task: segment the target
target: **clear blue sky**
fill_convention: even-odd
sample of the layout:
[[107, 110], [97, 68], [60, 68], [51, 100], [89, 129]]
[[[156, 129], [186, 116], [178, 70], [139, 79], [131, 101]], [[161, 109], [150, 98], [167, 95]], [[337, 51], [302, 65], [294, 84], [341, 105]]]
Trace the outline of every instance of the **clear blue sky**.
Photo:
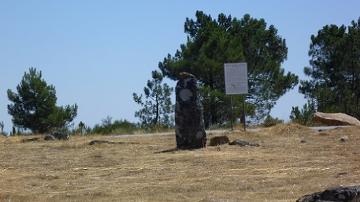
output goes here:
[[[74, 1], [70, 0], [54, 1], [0, 0], [0, 121], [4, 120], [7, 132], [12, 127], [11, 118], [7, 113], [7, 89], [14, 90], [29, 67], [35, 67], [42, 71], [46, 81], [56, 87], [59, 105], [78, 103], [79, 109], [75, 124], [81, 120], [91, 126], [99, 122], [108, 115], [116, 119], [125, 118], [135, 122], [134, 112], [138, 109], [132, 99], [132, 92], [141, 92], [152, 70], [157, 69], [158, 63], [169, 53], [173, 54], [186, 37], [183, 31], [183, 25], [186, 17], [194, 18], [195, 10], [201, 10], [215, 17], [220, 13], [230, 14], [235, 17], [240, 18], [247, 13], [256, 18], [264, 18], [269, 25], [273, 24], [279, 31], [279, 35], [286, 39], [288, 50], [288, 58], [283, 65], [286, 71], [294, 72], [303, 79], [303, 67], [308, 65], [309, 59], [307, 55], [311, 34], [314, 34], [326, 24], [349, 25], [351, 21], [359, 18], [360, 1], [354, 0], [341, 1], [337, 0], [311, 0], [292, 1], [276, 0], [192, 1], [188, 0], [180, 1], [114, 1]], [[287, 120], [292, 106], [303, 105], [305, 101], [296, 88], [279, 100], [277, 105], [272, 111], [273, 115]], [[174, 82], [169, 83], [174, 86]]]

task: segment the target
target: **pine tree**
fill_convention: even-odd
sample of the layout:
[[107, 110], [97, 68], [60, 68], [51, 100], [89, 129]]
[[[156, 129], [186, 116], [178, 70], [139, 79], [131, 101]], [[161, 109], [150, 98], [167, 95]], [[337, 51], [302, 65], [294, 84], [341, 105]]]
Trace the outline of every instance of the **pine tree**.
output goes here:
[[312, 35], [309, 53], [311, 67], [304, 67], [304, 73], [311, 79], [301, 81], [299, 91], [304, 94], [307, 99], [315, 101], [317, 110], [323, 112], [342, 112], [360, 118], [360, 18], [356, 21], [352, 21], [350, 26], [325, 25], [316, 35]]
[[[281, 63], [287, 58], [287, 49], [285, 41], [277, 34], [277, 30], [273, 25], [267, 26], [265, 20], [261, 19], [255, 19], [247, 15], [240, 19], [235, 18], [221, 14], [215, 19], [201, 11], [197, 11], [195, 20], [187, 18], [185, 24], [185, 32], [187, 35], [187, 40], [185, 44], [181, 44], [180, 48], [173, 56], [169, 54], [163, 61], [159, 63], [159, 67], [164, 75], [174, 80], [178, 80], [180, 72], [188, 72], [194, 75], [198, 78], [203, 90], [203, 96], [204, 116], [206, 127], [210, 124], [220, 123], [224, 121], [228, 115], [225, 110], [229, 108], [230, 100], [224, 94], [225, 89], [224, 82], [224, 73], [223, 69], [224, 63], [237, 62], [247, 62], [248, 66], [249, 88], [249, 93], [247, 97], [247, 114], [252, 115], [260, 120], [268, 115], [271, 109], [275, 104], [279, 97], [298, 83], [298, 79], [296, 75], [289, 73], [285, 74], [284, 69], [281, 68]], [[243, 99], [237, 97], [236, 107], [242, 106]]]
[[173, 117], [174, 107], [172, 103], [170, 96], [174, 89], [170, 87], [165, 82], [163, 85], [163, 76], [160, 72], [156, 71], [152, 71], [152, 79], [147, 81], [147, 84], [144, 88], [144, 94], [139, 94], [133, 93], [133, 97], [134, 101], [142, 107], [139, 111], [135, 112], [135, 117], [139, 118], [143, 127], [149, 128], [158, 127], [169, 127], [173, 125]]
[[17, 87], [17, 94], [9, 89], [7, 92], [9, 100], [13, 103], [8, 105], [8, 112], [12, 117], [13, 124], [17, 127], [31, 130], [35, 133], [43, 133], [51, 131], [52, 129], [64, 127], [74, 119], [77, 114], [77, 105], [61, 107], [55, 105], [57, 100], [55, 87], [51, 85], [47, 85], [46, 81], [42, 77], [42, 72], [30, 67], [29, 72], [25, 72], [23, 77], [20, 83]]

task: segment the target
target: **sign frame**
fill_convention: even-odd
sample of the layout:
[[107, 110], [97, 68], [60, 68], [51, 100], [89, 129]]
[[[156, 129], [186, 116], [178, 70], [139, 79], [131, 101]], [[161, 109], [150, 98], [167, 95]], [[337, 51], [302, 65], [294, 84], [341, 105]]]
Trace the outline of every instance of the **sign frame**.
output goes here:
[[235, 95], [248, 94], [248, 88], [249, 90], [248, 83], [248, 78], [247, 63], [243, 62], [241, 63], [224, 63], [224, 67], [225, 87], [225, 91], [227, 95]]

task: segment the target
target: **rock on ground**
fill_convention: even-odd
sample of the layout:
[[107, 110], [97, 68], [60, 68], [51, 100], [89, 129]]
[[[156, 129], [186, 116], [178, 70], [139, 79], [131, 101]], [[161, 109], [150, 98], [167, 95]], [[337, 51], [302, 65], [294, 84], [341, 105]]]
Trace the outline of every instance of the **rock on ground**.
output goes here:
[[360, 202], [360, 186], [351, 186], [347, 187], [338, 187], [326, 189], [325, 191], [321, 192], [317, 192], [312, 194], [306, 195], [298, 199], [297, 202]]
[[256, 143], [252, 143], [245, 141], [237, 139], [238, 140], [235, 140], [229, 143], [229, 145], [233, 145], [246, 146], [253, 146], [257, 147], [260, 146], [260, 145]]
[[210, 139], [209, 146], [216, 146], [224, 144], [228, 144], [230, 141], [228, 137], [226, 136], [217, 136], [213, 137]]
[[314, 120], [315, 122], [319, 122], [328, 125], [349, 125], [360, 126], [360, 121], [354, 117], [351, 116], [343, 113], [328, 113], [316, 112], [314, 115]]

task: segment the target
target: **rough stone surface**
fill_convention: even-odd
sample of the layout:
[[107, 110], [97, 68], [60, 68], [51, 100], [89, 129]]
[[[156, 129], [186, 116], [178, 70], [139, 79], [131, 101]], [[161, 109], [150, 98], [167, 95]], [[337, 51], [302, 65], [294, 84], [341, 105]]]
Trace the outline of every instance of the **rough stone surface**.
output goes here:
[[55, 132], [51, 133], [52, 136], [59, 140], [69, 140], [69, 135], [67, 133], [63, 132]]
[[224, 144], [228, 144], [230, 141], [228, 137], [226, 136], [217, 136], [213, 137], [210, 139], [209, 146], [216, 146]]
[[297, 202], [360, 202], [360, 186], [351, 186], [347, 187], [337, 187], [324, 190], [326, 191], [321, 192], [317, 192], [312, 194], [306, 195], [298, 199]]
[[244, 146], [253, 146], [257, 147], [260, 146], [260, 145], [256, 143], [252, 143], [245, 141], [237, 139], [238, 140], [235, 140], [229, 143], [229, 145], [233, 145]]
[[360, 126], [360, 121], [357, 119], [349, 115], [342, 113], [328, 113], [316, 112], [314, 115], [314, 121], [322, 123], [328, 125], [349, 125]]
[[200, 103], [199, 95], [196, 78], [192, 75], [184, 72], [180, 74], [180, 79], [177, 83], [176, 88], [176, 107], [175, 112], [176, 134], [176, 141], [178, 149], [192, 149], [201, 148], [206, 146], [206, 133], [204, 127], [201, 102]]
[[45, 141], [53, 141], [57, 139], [53, 136], [51, 135], [46, 135], [44, 138]]

